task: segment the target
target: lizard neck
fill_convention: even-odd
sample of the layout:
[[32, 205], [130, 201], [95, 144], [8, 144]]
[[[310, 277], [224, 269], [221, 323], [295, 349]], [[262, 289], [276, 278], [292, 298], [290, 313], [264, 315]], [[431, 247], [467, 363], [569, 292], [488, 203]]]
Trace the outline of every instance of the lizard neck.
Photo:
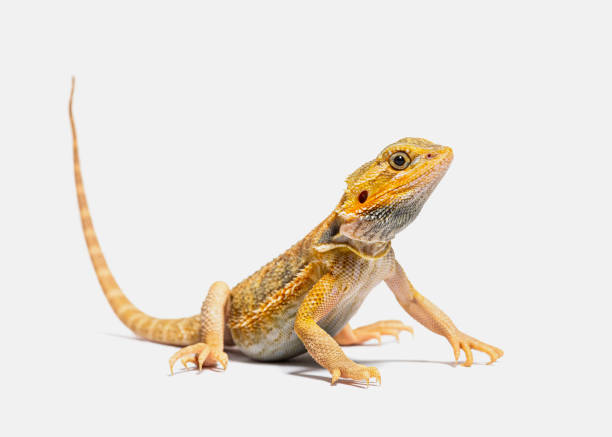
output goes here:
[[386, 255], [391, 248], [391, 241], [375, 242], [371, 242], [356, 240], [340, 233], [340, 228], [345, 221], [334, 211], [304, 239], [309, 239], [314, 250], [319, 253], [328, 252], [334, 250], [349, 250], [361, 258], [370, 259], [377, 259]]

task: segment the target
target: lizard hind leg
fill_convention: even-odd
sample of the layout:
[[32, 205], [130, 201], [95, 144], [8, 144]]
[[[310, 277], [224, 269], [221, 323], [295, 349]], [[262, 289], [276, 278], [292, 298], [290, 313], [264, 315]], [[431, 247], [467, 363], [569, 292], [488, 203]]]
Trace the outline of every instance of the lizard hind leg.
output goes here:
[[173, 374], [176, 361], [181, 360], [186, 369], [189, 363], [194, 363], [201, 370], [204, 366], [211, 367], [220, 364], [225, 369], [228, 363], [228, 356], [223, 350], [226, 313], [227, 304], [231, 289], [225, 282], [214, 282], [211, 287], [202, 305], [200, 317], [200, 342], [185, 347], [181, 349], [172, 356], [169, 361], [171, 373]]
[[395, 337], [398, 342], [399, 340], [399, 333], [402, 331], [407, 331], [414, 335], [413, 328], [404, 324], [403, 322], [396, 320], [383, 320], [354, 329], [348, 324], [333, 338], [342, 346], [355, 345], [362, 344], [371, 339], [376, 339], [380, 345], [382, 342], [382, 335], [389, 335]]

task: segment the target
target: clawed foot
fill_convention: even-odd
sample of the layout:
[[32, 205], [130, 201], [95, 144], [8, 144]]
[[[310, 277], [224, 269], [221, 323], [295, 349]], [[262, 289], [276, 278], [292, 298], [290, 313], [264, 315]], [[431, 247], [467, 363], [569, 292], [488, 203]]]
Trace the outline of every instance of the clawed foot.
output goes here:
[[222, 365], [223, 369], [226, 369], [228, 362], [228, 355], [220, 348], [214, 348], [204, 343], [197, 343], [181, 349], [171, 357], [169, 361], [171, 374], [174, 374], [174, 366], [176, 361], [180, 359], [184, 367], [188, 368], [189, 363], [195, 364], [200, 371], [205, 366], [214, 366], [218, 363]]
[[372, 338], [376, 338], [380, 344], [382, 335], [389, 335], [395, 337], [399, 343], [399, 333], [402, 331], [407, 331], [414, 335], [414, 331], [412, 327], [406, 325], [402, 322], [397, 320], [386, 320], [384, 321], [380, 321], [354, 329], [354, 332], [360, 343], [362, 343]]
[[357, 381], [361, 381], [365, 380], [368, 387], [371, 378], [375, 378], [378, 384], [381, 385], [381, 377], [377, 367], [368, 367], [354, 363], [352, 364], [330, 370], [332, 377], [331, 384], [334, 385], [340, 377], [351, 379]]
[[470, 367], [473, 363], [472, 349], [474, 349], [488, 354], [491, 360], [486, 364], [491, 364], [501, 357], [504, 353], [501, 349], [487, 344], [465, 334], [461, 332], [457, 332], [449, 338], [454, 353], [455, 361], [458, 361], [460, 355], [460, 351], [463, 350], [466, 356], [466, 360], [461, 366]]
[[399, 343], [399, 335], [401, 331], [407, 331], [414, 335], [413, 328], [397, 320], [384, 320], [386, 321], [381, 321], [353, 329], [348, 325], [339, 333], [335, 337], [336, 341], [341, 345], [345, 346], [350, 345], [357, 345], [362, 344], [371, 339], [376, 339], [380, 345], [382, 342], [382, 335], [389, 335], [395, 337]]

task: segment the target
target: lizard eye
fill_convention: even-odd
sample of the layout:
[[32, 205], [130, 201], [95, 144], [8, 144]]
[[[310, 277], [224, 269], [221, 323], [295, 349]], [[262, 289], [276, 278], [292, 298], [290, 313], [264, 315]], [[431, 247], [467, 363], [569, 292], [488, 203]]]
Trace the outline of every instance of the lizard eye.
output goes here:
[[389, 163], [393, 169], [398, 170], [402, 170], [408, 167], [411, 161], [409, 155], [405, 152], [400, 151], [392, 154], [389, 159]]

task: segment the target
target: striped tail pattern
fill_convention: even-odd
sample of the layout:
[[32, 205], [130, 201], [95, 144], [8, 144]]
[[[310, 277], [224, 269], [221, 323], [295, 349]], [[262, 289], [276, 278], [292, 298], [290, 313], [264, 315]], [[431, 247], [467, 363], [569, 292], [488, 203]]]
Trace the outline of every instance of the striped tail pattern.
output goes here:
[[73, 76], [69, 104], [69, 112], [73, 141], [73, 148], [74, 170], [77, 196], [84, 235], [88, 249], [98, 280], [107, 299], [114, 312], [123, 323], [137, 335], [151, 341], [167, 344], [184, 346], [200, 342], [200, 315], [176, 319], [160, 319], [152, 317], [142, 312], [131, 303], [119, 287], [115, 279], [109, 269], [97, 238], [93, 225], [87, 203], [80, 167], [77, 138], [72, 106], [75, 84], [75, 80]]

